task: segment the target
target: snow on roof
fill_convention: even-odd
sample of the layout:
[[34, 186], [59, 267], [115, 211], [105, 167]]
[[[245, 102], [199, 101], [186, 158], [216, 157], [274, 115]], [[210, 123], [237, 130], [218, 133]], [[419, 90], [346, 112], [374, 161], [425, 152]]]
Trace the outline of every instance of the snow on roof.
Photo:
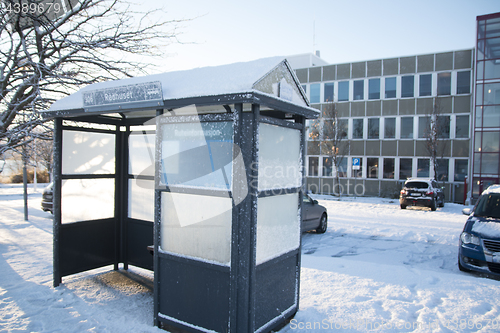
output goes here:
[[483, 193], [483, 194], [494, 193], [500, 193], [500, 185], [498, 184], [493, 184], [495, 185], [490, 185]]
[[188, 70], [169, 72], [153, 75], [103, 82], [89, 85], [70, 95], [54, 103], [48, 111], [72, 110], [84, 108], [83, 95], [85, 92], [153, 82], [160, 82], [164, 100], [187, 98], [191, 97], [208, 96], [246, 92], [251, 92], [254, 88], [254, 84], [278, 66], [285, 61], [285, 57], [271, 57], [247, 62], [242, 62], [219, 66], [198, 68]]
[[300, 54], [288, 56], [286, 57], [289, 63], [293, 69], [308, 68], [308, 67], [321, 66], [326, 66], [330, 64], [324, 60], [316, 55], [317, 54], [310, 53], [306, 53], [304, 54]]

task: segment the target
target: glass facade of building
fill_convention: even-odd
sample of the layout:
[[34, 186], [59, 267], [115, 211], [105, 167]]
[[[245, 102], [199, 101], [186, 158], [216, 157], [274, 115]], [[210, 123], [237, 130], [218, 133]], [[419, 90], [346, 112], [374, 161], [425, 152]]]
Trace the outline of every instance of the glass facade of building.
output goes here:
[[[472, 184], [472, 199], [477, 199], [481, 192], [490, 185], [499, 183], [500, 173], [500, 13], [477, 17], [476, 71], [475, 82], [475, 88], [474, 146], [472, 164], [473, 179]], [[467, 89], [460, 84], [467, 79], [466, 74], [462, 74], [458, 87]]]

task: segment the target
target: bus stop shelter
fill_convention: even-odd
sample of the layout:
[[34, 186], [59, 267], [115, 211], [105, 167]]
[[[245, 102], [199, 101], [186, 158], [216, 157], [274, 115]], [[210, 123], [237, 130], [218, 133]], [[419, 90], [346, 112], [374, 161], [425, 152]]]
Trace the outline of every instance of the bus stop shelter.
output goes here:
[[154, 321], [157, 326], [195, 332], [267, 332], [283, 324], [297, 312], [299, 301], [301, 204], [304, 178], [304, 149], [305, 119], [319, 117], [319, 111], [311, 107], [293, 71], [284, 57], [275, 57], [248, 62], [104, 82], [90, 85], [56, 102], [43, 115], [54, 120], [54, 181], [53, 284], [58, 287], [65, 276], [110, 265], [117, 271], [121, 262], [126, 270], [129, 265], [154, 270]]

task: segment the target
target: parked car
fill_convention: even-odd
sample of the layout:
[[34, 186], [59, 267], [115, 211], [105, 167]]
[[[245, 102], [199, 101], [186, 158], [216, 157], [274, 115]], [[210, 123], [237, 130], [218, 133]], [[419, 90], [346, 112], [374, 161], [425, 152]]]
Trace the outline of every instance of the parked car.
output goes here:
[[327, 210], [324, 206], [318, 204], [318, 200], [313, 200], [308, 194], [304, 194], [303, 198], [302, 213], [302, 220], [303, 218], [302, 227], [302, 232], [305, 232], [314, 230], [318, 233], [325, 233], [327, 229], [327, 223], [328, 219]]
[[427, 178], [411, 178], [405, 181], [404, 186], [400, 192], [400, 205], [401, 209], [406, 209], [407, 206], [419, 206], [430, 207], [432, 211], [435, 211], [437, 207], [444, 207], [444, 193], [443, 188], [439, 187], [436, 180]]
[[41, 206], [42, 210], [47, 212], [48, 211], [53, 214], [53, 183], [51, 183], [43, 190], [42, 197]]
[[468, 272], [472, 271], [485, 273], [493, 276], [500, 277], [500, 185], [490, 185], [481, 195], [473, 209], [467, 208], [463, 210], [464, 215], [470, 215], [459, 238], [459, 245], [458, 266], [460, 270]]

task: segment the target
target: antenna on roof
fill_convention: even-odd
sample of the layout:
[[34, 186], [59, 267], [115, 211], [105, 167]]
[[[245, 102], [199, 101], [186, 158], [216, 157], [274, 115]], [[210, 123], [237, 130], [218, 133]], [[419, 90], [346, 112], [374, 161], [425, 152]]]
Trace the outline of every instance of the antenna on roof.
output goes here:
[[316, 46], [315, 39], [315, 20], [313, 20], [313, 53], [315, 53]]

